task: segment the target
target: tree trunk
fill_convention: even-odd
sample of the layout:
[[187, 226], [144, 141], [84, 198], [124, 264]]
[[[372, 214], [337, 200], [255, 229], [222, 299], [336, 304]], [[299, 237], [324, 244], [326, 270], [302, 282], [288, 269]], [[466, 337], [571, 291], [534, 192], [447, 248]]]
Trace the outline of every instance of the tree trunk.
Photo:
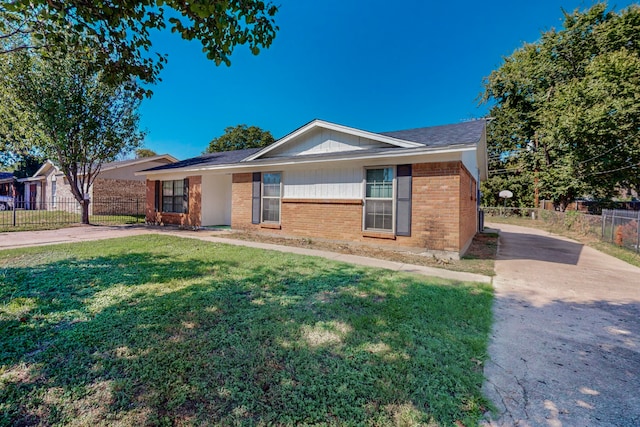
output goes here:
[[81, 220], [82, 224], [89, 224], [89, 210], [90, 200], [88, 199], [84, 199], [81, 203], [82, 212], [82, 216]]

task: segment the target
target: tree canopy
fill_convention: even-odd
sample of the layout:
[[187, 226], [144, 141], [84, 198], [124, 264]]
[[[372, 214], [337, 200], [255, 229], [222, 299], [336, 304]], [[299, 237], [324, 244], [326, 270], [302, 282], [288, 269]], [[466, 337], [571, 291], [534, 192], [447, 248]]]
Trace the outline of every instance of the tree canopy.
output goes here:
[[562, 209], [575, 198], [585, 196], [600, 198], [612, 197], [622, 187], [639, 188], [640, 182], [640, 6], [633, 5], [619, 12], [608, 10], [606, 3], [599, 3], [584, 11], [565, 12], [563, 29], [543, 32], [539, 41], [525, 45], [506, 58], [501, 66], [485, 79], [483, 101], [494, 104], [489, 115], [494, 118], [488, 129], [490, 179], [484, 184], [485, 204], [495, 204], [500, 189], [515, 189], [511, 204], [529, 206], [533, 204], [534, 184], [537, 177], [540, 197], [552, 201]]
[[269, 1], [255, 0], [196, 0], [187, 2], [175, 0], [112, 0], [108, 1], [50, 0], [16, 0], [0, 3], [0, 43], [0, 54], [26, 49], [53, 48], [58, 51], [67, 47], [72, 50], [82, 46], [87, 47], [95, 53], [94, 61], [104, 75], [116, 80], [120, 83], [134, 81], [153, 83], [158, 80], [160, 71], [167, 59], [165, 54], [152, 51], [151, 31], [169, 28], [186, 40], [200, 40], [205, 55], [217, 64], [230, 64], [229, 57], [237, 45], [247, 45], [254, 54], [271, 45], [278, 29], [273, 18], [279, 9]]
[[274, 142], [275, 140], [269, 131], [265, 131], [258, 127], [254, 126], [249, 127], [245, 124], [241, 124], [234, 127], [227, 127], [224, 134], [213, 139], [209, 144], [204, 153], [211, 153], [216, 152], [238, 150], [240, 149], [264, 147]]
[[154, 151], [150, 149], [144, 148], [140, 148], [136, 150], [135, 151], [135, 157], [138, 159], [142, 158], [153, 157], [157, 155], [158, 154]]
[[114, 160], [119, 154], [129, 152], [138, 147], [144, 135], [138, 129], [139, 117], [137, 111], [140, 101], [132, 92], [122, 85], [115, 85], [104, 80], [101, 73], [94, 71], [92, 64], [93, 55], [86, 50], [78, 51], [71, 55], [63, 53], [50, 55], [44, 58], [24, 49], [11, 55], [0, 55], [0, 97], [4, 102], [0, 103], [0, 142], [11, 152], [32, 151], [52, 160], [62, 171], [70, 184], [72, 193], [83, 209], [82, 221], [88, 224], [88, 192], [103, 163]]

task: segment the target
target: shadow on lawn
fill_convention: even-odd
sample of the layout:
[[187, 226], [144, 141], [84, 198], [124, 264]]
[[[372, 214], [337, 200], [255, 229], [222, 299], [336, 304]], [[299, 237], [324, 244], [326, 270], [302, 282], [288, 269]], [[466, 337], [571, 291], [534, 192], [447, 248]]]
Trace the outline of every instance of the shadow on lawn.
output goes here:
[[[482, 368], [475, 363], [486, 355], [485, 339], [490, 323], [490, 290], [483, 288], [447, 284], [427, 285], [413, 277], [282, 255], [268, 265], [251, 265], [250, 270], [234, 261], [203, 262], [196, 260], [181, 262], [148, 253], [59, 262], [34, 269], [5, 269], [7, 285], [0, 300], [23, 298], [36, 301], [23, 320], [3, 321], [9, 333], [2, 336], [2, 365], [8, 366], [0, 390], [1, 424], [22, 425], [76, 422], [87, 424], [120, 422], [126, 424], [228, 424], [373, 423], [424, 422], [432, 418], [445, 425], [481, 413]], [[52, 274], [70, 278], [64, 283], [46, 283]]]

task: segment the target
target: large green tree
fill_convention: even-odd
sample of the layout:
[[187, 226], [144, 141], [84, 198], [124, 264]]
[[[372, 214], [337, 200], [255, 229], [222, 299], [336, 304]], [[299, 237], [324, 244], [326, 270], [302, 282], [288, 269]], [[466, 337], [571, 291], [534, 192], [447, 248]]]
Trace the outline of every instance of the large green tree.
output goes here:
[[177, 0], [111, 0], [107, 1], [61, 0], [16, 0], [0, 3], [0, 43], [0, 54], [22, 50], [49, 48], [59, 51], [68, 48], [72, 51], [80, 46], [89, 47], [95, 54], [94, 61], [104, 75], [119, 82], [141, 81], [154, 84], [167, 58], [162, 52], [154, 52], [151, 38], [153, 30], [162, 30], [168, 28], [187, 40], [199, 40], [207, 57], [219, 64], [230, 64], [229, 57], [237, 45], [248, 45], [253, 53], [257, 54], [261, 48], [270, 46], [278, 29], [273, 20], [278, 8], [269, 1], [257, 0], [195, 0], [186, 2]]
[[264, 147], [274, 142], [274, 138], [269, 131], [265, 131], [258, 127], [254, 126], [249, 127], [245, 124], [241, 124], [234, 127], [226, 127], [223, 135], [215, 138], [210, 142], [203, 154], [216, 152], [238, 150], [240, 149]]
[[65, 52], [42, 57], [24, 49], [11, 55], [0, 55], [0, 97], [4, 102], [0, 104], [0, 142], [11, 151], [32, 150], [52, 160], [61, 170], [69, 182], [73, 195], [82, 207], [82, 223], [89, 223], [89, 190], [104, 163], [113, 160], [119, 155], [137, 148], [144, 136], [138, 129], [139, 116], [137, 111], [140, 101], [127, 87], [103, 79], [103, 74], [93, 67], [93, 54], [85, 49], [68, 56]]
[[[640, 182], [640, 6], [633, 5], [619, 12], [608, 10], [606, 3], [599, 3], [584, 11], [565, 12], [563, 29], [543, 32], [540, 40], [524, 46], [505, 59], [503, 65], [485, 79], [483, 100], [494, 104], [489, 114], [494, 118], [488, 130], [491, 176], [483, 188], [485, 193], [494, 193], [498, 184], [519, 186], [521, 205], [532, 201], [536, 179], [540, 197], [553, 201], [562, 211], [576, 197], [589, 195], [598, 198], [612, 197], [621, 185], [637, 187]], [[488, 195], [485, 204], [495, 195]]]

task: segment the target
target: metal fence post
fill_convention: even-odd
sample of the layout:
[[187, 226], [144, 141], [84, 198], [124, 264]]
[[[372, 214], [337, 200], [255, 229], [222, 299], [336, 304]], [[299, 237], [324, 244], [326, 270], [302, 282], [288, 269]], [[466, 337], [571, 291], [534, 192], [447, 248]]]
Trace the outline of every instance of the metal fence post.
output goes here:
[[16, 198], [14, 195], [13, 200], [12, 208], [13, 212], [13, 227], [17, 226], [16, 225]]
[[637, 237], [636, 248], [635, 248], [637, 253], [640, 253], [640, 211], [638, 212], [637, 225]]

